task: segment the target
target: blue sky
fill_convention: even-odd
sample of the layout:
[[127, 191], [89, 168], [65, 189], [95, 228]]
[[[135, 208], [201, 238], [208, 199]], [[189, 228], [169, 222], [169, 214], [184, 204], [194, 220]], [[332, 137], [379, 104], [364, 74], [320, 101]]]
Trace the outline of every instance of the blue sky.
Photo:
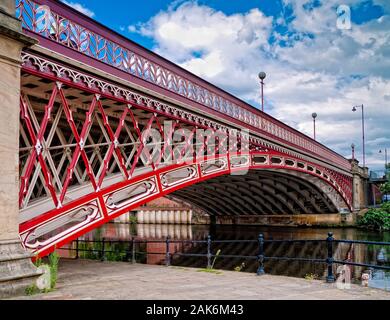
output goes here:
[[[163, 11], [176, 7], [188, 1], [182, 0], [148, 0], [147, 5], [142, 1], [126, 0], [116, 0], [114, 6], [107, 6], [103, 0], [90, 0], [74, 1], [66, 0], [67, 4], [80, 5], [93, 13], [93, 18], [138, 43], [148, 48], [153, 48], [154, 40], [134, 33], [130, 34], [127, 28], [130, 25], [146, 22], [152, 17]], [[268, 1], [260, 0], [247, 0], [243, 1], [237, 0], [225, 1], [227, 0], [200, 0], [196, 1], [199, 5], [205, 5], [228, 15], [239, 13], [245, 13], [254, 8], [259, 8], [266, 16], [272, 16], [276, 18], [281, 15], [294, 20], [293, 12], [290, 5], [285, 5], [283, 0], [272, 0]], [[383, 7], [375, 4], [371, 1], [361, 1], [351, 7], [351, 17], [353, 22], [359, 24], [378, 18], [383, 15], [384, 11]], [[314, 8], [321, 2], [314, 0], [306, 2], [305, 8]], [[283, 32], [283, 28], [276, 29]], [[341, 0], [340, 4], [345, 3]]]
[[[260, 99], [259, 95], [257, 73], [264, 70], [267, 74], [265, 91], [266, 99], [266, 112], [307, 134], [312, 135], [311, 112], [317, 112], [317, 136], [318, 140], [349, 158], [351, 142], [357, 146], [357, 157], [361, 159], [361, 135], [359, 114], [351, 111], [353, 105], [364, 104], [366, 112], [367, 164], [374, 169], [381, 169], [384, 163], [383, 154], [378, 153], [379, 149], [390, 148], [390, 0], [359, 1], [355, 0], [228, 0], [158, 0], [136, 1], [123, 0], [113, 1], [108, 6], [106, 1], [86, 0], [63, 0], [68, 4], [114, 30], [169, 59], [200, 76], [258, 107]], [[345, 4], [350, 11], [350, 26], [344, 10], [337, 12]]]

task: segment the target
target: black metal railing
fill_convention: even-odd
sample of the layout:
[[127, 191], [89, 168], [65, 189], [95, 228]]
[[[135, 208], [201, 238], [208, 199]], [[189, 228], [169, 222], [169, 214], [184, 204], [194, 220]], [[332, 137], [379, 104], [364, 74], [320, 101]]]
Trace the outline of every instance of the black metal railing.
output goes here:
[[[165, 265], [170, 267], [172, 256], [195, 257], [203, 257], [207, 258], [207, 269], [212, 267], [212, 257], [250, 259], [258, 261], [257, 275], [261, 275], [265, 274], [264, 265], [266, 261], [275, 260], [296, 261], [326, 264], [327, 268], [326, 273], [326, 281], [330, 283], [335, 281], [335, 277], [333, 271], [333, 266], [337, 264], [347, 265], [377, 269], [390, 270], [390, 266], [365, 263], [352, 262], [347, 259], [341, 260], [334, 259], [334, 244], [343, 243], [388, 246], [390, 247], [390, 242], [367, 241], [357, 240], [340, 240], [334, 239], [333, 235], [330, 231], [326, 239], [265, 239], [261, 232], [257, 239], [243, 240], [212, 240], [209, 234], [205, 240], [174, 240], [169, 237], [163, 240], [142, 240], [133, 238], [129, 241], [114, 241], [103, 239], [98, 241], [94, 240], [78, 240], [74, 241], [76, 247], [61, 248], [58, 250], [72, 250], [76, 252], [75, 257], [78, 260], [80, 252], [95, 252], [102, 261], [108, 253], [119, 253], [115, 250], [107, 250], [105, 245], [121, 244], [126, 248], [122, 251], [125, 255], [127, 261], [136, 262], [136, 257], [141, 254], [154, 255], [165, 255]], [[295, 243], [319, 243], [323, 242], [326, 246], [327, 255], [323, 258], [312, 258], [281, 256], [265, 256], [264, 244], [269, 243], [276, 243], [281, 242], [292, 244]], [[235, 243], [257, 243], [258, 249], [258, 255], [240, 255], [216, 254], [212, 252], [212, 244]], [[207, 252], [203, 253], [172, 252], [171, 245], [176, 243], [187, 244], [206, 244]], [[165, 244], [165, 252], [155, 252], [136, 250], [136, 244], [147, 244], [150, 243], [158, 243]], [[80, 243], [84, 243], [99, 244], [99, 248], [80, 248]]]

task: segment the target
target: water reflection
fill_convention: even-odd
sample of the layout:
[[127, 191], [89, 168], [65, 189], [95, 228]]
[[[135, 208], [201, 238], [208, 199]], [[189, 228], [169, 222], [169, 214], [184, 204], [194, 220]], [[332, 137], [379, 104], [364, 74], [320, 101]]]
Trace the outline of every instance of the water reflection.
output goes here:
[[383, 270], [369, 270], [371, 271], [369, 280], [368, 281], [368, 286], [374, 288], [390, 291], [390, 272], [386, 272]]
[[[382, 241], [390, 242], [390, 233], [381, 233], [352, 228], [336, 229], [312, 228], [263, 227], [259, 226], [226, 226], [147, 224], [125, 224], [115, 223], [105, 225], [84, 236], [83, 239], [94, 240], [104, 239], [109, 241], [138, 239], [139, 240], [164, 240], [167, 236], [175, 240], [194, 240], [205, 239], [209, 233], [214, 240], [227, 240], [238, 239], [242, 240], [257, 239], [259, 232], [263, 233], [265, 239], [302, 239], [325, 240], [329, 231], [333, 232], [335, 239]], [[337, 260], [364, 263], [389, 265], [390, 248], [374, 245], [352, 244], [341, 243], [334, 246], [334, 258]], [[265, 256], [284, 256], [308, 258], [325, 258], [327, 253], [325, 242], [319, 242], [289, 244], [285, 242], [273, 243], [265, 243]], [[314, 276], [321, 279], [325, 277], [327, 265], [309, 262], [268, 260], [265, 264], [265, 272], [271, 274], [299, 277]], [[334, 265], [334, 271], [336, 275], [339, 270], [348, 268], [348, 272], [356, 282], [361, 283], [362, 275], [368, 274], [368, 286], [382, 289], [390, 290], [390, 274], [379, 270], [372, 270], [362, 267], [345, 266], [344, 268]], [[153, 264], [165, 264], [165, 243], [157, 244], [150, 244], [140, 245], [136, 248], [139, 252], [135, 258], [137, 262]], [[257, 255], [258, 250], [257, 243], [225, 244], [213, 244], [212, 251], [221, 250], [222, 254], [235, 255]], [[257, 262], [252, 260], [218, 258], [215, 264], [216, 269], [234, 270], [239, 266], [241, 271], [256, 272]], [[204, 268], [206, 264], [206, 258], [200, 257], [192, 257], [174, 256], [171, 261], [173, 265]], [[206, 252], [206, 244], [171, 244], [170, 252], [183, 252], [197, 254]]]

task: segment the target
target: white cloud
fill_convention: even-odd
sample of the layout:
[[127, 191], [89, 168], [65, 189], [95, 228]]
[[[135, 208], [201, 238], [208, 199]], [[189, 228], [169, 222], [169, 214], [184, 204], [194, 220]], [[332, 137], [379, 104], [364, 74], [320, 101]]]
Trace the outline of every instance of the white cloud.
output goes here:
[[208, 54], [201, 58], [193, 58], [189, 60], [182, 63], [182, 68], [183, 67], [189, 70], [195, 70], [198, 75], [203, 77], [212, 78], [220, 73], [226, 69], [223, 63], [223, 56], [221, 52], [215, 51]]
[[95, 13], [91, 10], [87, 8], [82, 4], [76, 2], [72, 2], [64, 0], [61, 0], [62, 2], [76, 10], [88, 16], [89, 17], [94, 17], [95, 15]]
[[128, 25], [128, 31], [131, 32], [136, 32], [137, 30], [135, 26], [134, 25], [130, 25], [129, 27]]
[[[346, 156], [350, 156], [350, 146], [353, 141], [357, 147], [357, 156], [361, 148], [360, 114], [351, 112], [352, 105], [364, 103], [366, 112], [367, 164], [376, 166], [382, 163], [376, 149], [384, 147], [386, 142], [390, 143], [390, 127], [389, 123], [390, 115], [390, 15], [359, 25], [352, 24], [352, 30], [339, 30], [336, 26], [338, 0], [323, 0], [320, 6], [307, 10], [303, 5], [311, 1], [299, 0], [284, 0], [285, 4], [291, 6], [294, 18], [289, 24], [284, 16], [274, 18], [265, 16], [259, 9], [255, 8], [246, 13], [228, 15], [194, 2], [186, 2], [159, 13], [146, 23], [130, 27], [132, 31], [153, 38], [156, 43], [155, 51], [187, 69], [247, 101], [257, 104], [260, 99], [257, 74], [261, 69], [267, 73], [265, 90], [266, 98], [266, 112], [311, 136], [312, 132], [311, 112], [317, 112], [317, 137], [319, 141]], [[276, 32], [274, 26], [287, 23], [290, 32], [286, 34]], [[345, 4], [353, 6], [359, 2], [353, 0], [343, 0]], [[289, 45], [283, 46], [280, 41], [284, 41]], [[277, 41], [269, 42], [271, 36]]]

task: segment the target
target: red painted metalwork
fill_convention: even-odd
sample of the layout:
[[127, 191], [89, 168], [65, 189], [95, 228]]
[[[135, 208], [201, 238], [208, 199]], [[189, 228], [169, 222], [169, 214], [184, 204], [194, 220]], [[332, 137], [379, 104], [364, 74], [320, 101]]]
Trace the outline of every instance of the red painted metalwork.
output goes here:
[[[135, 159], [130, 170], [130, 177], [132, 177], [137, 164], [140, 157], [142, 153], [146, 151], [144, 142], [142, 138], [142, 134], [139, 128], [138, 123], [135, 118], [133, 113], [131, 111], [130, 114], [135, 128], [140, 140], [140, 144], [136, 154]], [[150, 129], [152, 124], [155, 118], [154, 114], [148, 122], [146, 126], [145, 133], [146, 137]], [[148, 158], [150, 162], [150, 154], [148, 154]]]
[[196, 129], [196, 127], [194, 127], [191, 132], [187, 139], [184, 143], [184, 145], [180, 152], [179, 156], [176, 161], [178, 163], [182, 163], [184, 160], [184, 156], [189, 148], [192, 147], [192, 143], [193, 137], [195, 133]]
[[[333, 169], [293, 155], [286, 148], [286, 152], [276, 151], [252, 137], [248, 141], [250, 151], [244, 151], [240, 149], [246, 138], [238, 133], [236, 129], [219, 126], [210, 122], [204, 127], [211, 130], [195, 157], [184, 161], [183, 156], [187, 151], [196, 129], [202, 122], [179, 118], [162, 110], [150, 109], [150, 104], [137, 104], [127, 94], [128, 100], [125, 100], [118, 95], [111, 95], [105, 90], [88, 88], [88, 91], [94, 94], [79, 136], [66, 95], [61, 86], [61, 81], [69, 87], [85, 89], [80, 81], [74, 82], [67, 77], [58, 77], [53, 75], [53, 69], [32, 64], [41, 60], [28, 54], [23, 56], [24, 61], [23, 70], [28, 73], [55, 81], [48, 105], [45, 106], [45, 114], [36, 136], [25, 102], [21, 97], [21, 120], [26, 126], [32, 146], [37, 146], [37, 135], [44, 142], [46, 128], [56, 96], [59, 94], [61, 103], [64, 109], [67, 121], [76, 141], [76, 146], [62, 189], [55, 190], [50, 178], [45, 179], [46, 187], [51, 189], [52, 200], [56, 207], [25, 222], [20, 225], [20, 234], [24, 246], [42, 256], [100, 225], [144, 203], [195, 183], [240, 170], [279, 169], [298, 171], [313, 175], [329, 184], [350, 207], [351, 203], [351, 178]], [[86, 153], [82, 159], [91, 174], [90, 182], [95, 191], [72, 201], [58, 206], [58, 193], [61, 200], [66, 196], [70, 179], [84, 146], [91, 123], [91, 116], [97, 105], [110, 141], [98, 183], [94, 183], [95, 178]], [[190, 125], [191, 135], [185, 140], [179, 155], [172, 164], [162, 167], [157, 166], [161, 161], [161, 155], [169, 148], [173, 151], [169, 138], [161, 145], [161, 152], [157, 162], [153, 163], [151, 156], [147, 153], [147, 158], [153, 170], [143, 174], [133, 175], [141, 154], [145, 151], [143, 140], [154, 122], [161, 132], [162, 128], [158, 118], [159, 114], [175, 120], [173, 127], [178, 128], [180, 124]], [[124, 127], [127, 116], [138, 136], [139, 145], [128, 172], [123, 158], [118, 149], [119, 132]], [[105, 110], [101, 102], [101, 95], [133, 107], [125, 108], [120, 114], [116, 133], [112, 130]], [[40, 156], [45, 177], [50, 177], [50, 171], [45, 165], [42, 153], [38, 154], [38, 149], [33, 147], [26, 168], [21, 185], [21, 202], [25, 196], [35, 159]], [[123, 179], [104, 188], [100, 188], [107, 175], [108, 165], [115, 151], [123, 175]], [[150, 116], [141, 133], [138, 121], [132, 109], [147, 110]], [[232, 137], [233, 153], [221, 154], [220, 146]], [[208, 172], [205, 165], [215, 160], [224, 161], [229, 165], [217, 166]], [[186, 177], [170, 182], [170, 175], [181, 170], [188, 173]], [[267, 162], [259, 165], [253, 161], [255, 156], [267, 157]], [[120, 197], [122, 192], [130, 194], [123, 200], [115, 201], [115, 197]], [[219, 133], [223, 136], [214, 144], [209, 142]], [[131, 195], [132, 189], [143, 188], [141, 194]], [[271, 163], [271, 156], [281, 159], [281, 163]], [[211, 146], [212, 150], [207, 156], [202, 153]], [[292, 160], [293, 166], [287, 164], [286, 160]], [[108, 84], [104, 83], [101, 88], [107, 88]], [[298, 163], [303, 163], [303, 168], [298, 167]], [[237, 135], [237, 142], [233, 137]], [[59, 229], [61, 225], [67, 226]]]
[[108, 122], [108, 118], [100, 101], [98, 101], [98, 106], [103, 118], [103, 123], [107, 130], [109, 137], [111, 141], [111, 144], [107, 153], [104, 160], [104, 165], [103, 170], [99, 178], [98, 187], [100, 188], [102, 184], [104, 178], [107, 172], [110, 161], [114, 151], [115, 151], [118, 158], [120, 167], [126, 178], [129, 178], [129, 175], [126, 169], [122, 155], [117, 147], [119, 134], [121, 130], [124, 123], [124, 120], [128, 112], [128, 109], [124, 109], [120, 119], [119, 124], [115, 133], [112, 130]]
[[[165, 138], [164, 139], [165, 141], [162, 149], [158, 159], [155, 165], [158, 167], [161, 162], [162, 157], [165, 155], [168, 148], [170, 149], [170, 153], [171, 159], [173, 159], [173, 155], [172, 138], [173, 133], [178, 125], [179, 124], [175, 121], [170, 128]], [[162, 129], [159, 125], [160, 133], [162, 133]]]
[[60, 2], [49, 0], [16, 0], [17, 8], [17, 16], [22, 20], [24, 29], [27, 34], [38, 36], [41, 45], [51, 50], [62, 54], [128, 81], [129, 77], [132, 82], [146, 88], [195, 107], [221, 118], [249, 128], [284, 144], [315, 155], [324, 161], [332, 163], [346, 170], [349, 170], [349, 163], [346, 159], [319, 143], [266, 114], [259, 111], [233, 96], [142, 47], [119, 35]]
[[[28, 157], [23, 164], [20, 186], [20, 206], [22, 211], [34, 206], [39, 201], [48, 201], [48, 207], [20, 225], [20, 236], [25, 247], [43, 256], [60, 246], [142, 204], [198, 182], [237, 171], [266, 169], [299, 171], [314, 176], [328, 184], [351, 210], [352, 181], [349, 161], [302, 134], [158, 56], [140, 47], [60, 3], [50, 0], [17, 0], [17, 15], [22, 19], [25, 32], [38, 37], [42, 46], [138, 85], [192, 107], [193, 112], [140, 92], [108, 82], [30, 52], [22, 52], [23, 73], [54, 82], [40, 123], [28, 101], [27, 95], [21, 94], [21, 127]], [[88, 102], [79, 132], [65, 87], [93, 96]], [[52, 137], [45, 131], [61, 130], [58, 125], [63, 109], [71, 137], [60, 137], [61, 145], [54, 150], [63, 149], [63, 155], [56, 167], [50, 153]], [[157, 160], [146, 146], [150, 130], [157, 129], [164, 139], [157, 148]], [[98, 139], [107, 141], [94, 143], [107, 146], [103, 159], [99, 160], [98, 152], [88, 157], [86, 141]], [[198, 149], [189, 151], [198, 127], [209, 131]], [[74, 199], [69, 194], [83, 184], [91, 187], [92, 192], [87, 192]], [[94, 112], [101, 131], [101, 137], [90, 137]], [[172, 145], [172, 135], [175, 130], [184, 136], [179, 148]], [[124, 106], [114, 112], [102, 103], [103, 98]], [[127, 141], [120, 141], [124, 129], [133, 149], [127, 154], [122, 150]], [[64, 173], [63, 169], [68, 144], [75, 148]], [[166, 136], [159, 118], [172, 120], [173, 124]], [[48, 191], [46, 197], [39, 191], [33, 202], [29, 199], [35, 189]], [[146, 117], [141, 125], [138, 117], [139, 111], [146, 112]], [[243, 134], [236, 129], [242, 127], [250, 129], [250, 134]], [[255, 161], [256, 156], [267, 160], [261, 164]], [[58, 106], [58, 115], [53, 115], [53, 106]], [[147, 173], [135, 171], [148, 167]], [[281, 161], [274, 163], [270, 160], [274, 157]], [[170, 159], [164, 157], [167, 152], [172, 155]], [[114, 173], [116, 166], [119, 170], [117, 177]], [[226, 142], [230, 148], [222, 150]]]
[[61, 83], [58, 83], [58, 88], [63, 105], [67, 120], [77, 143], [76, 149], [69, 167], [67, 169], [67, 173], [60, 196], [59, 203], [61, 207], [63, 201], [70, 182], [72, 178], [73, 172], [78, 161], [80, 156], [81, 155], [87, 169], [87, 173], [92, 183], [94, 190], [98, 189], [97, 188], [95, 178], [87, 156], [83, 147], [83, 141], [85, 140], [87, 131], [91, 124], [91, 116], [94, 110], [96, 103], [96, 97], [94, 97], [89, 110], [86, 114], [87, 116], [82, 129], [80, 137], [72, 116], [72, 112], [69, 107], [63, 91], [61, 88]]
[[32, 143], [34, 147], [27, 162], [25, 175], [21, 177], [21, 183], [19, 195], [19, 204], [21, 204], [26, 193], [34, 164], [37, 158], [41, 167], [42, 171], [44, 175], [46, 185], [48, 189], [49, 189], [55, 205], [58, 206], [58, 201], [56, 193], [53, 186], [51, 176], [47, 167], [44, 159], [42, 155], [42, 147], [41, 142], [43, 138], [48, 122], [50, 118], [55, 98], [58, 91], [55, 85], [49, 101], [49, 102], [45, 107], [45, 113], [39, 130], [37, 134], [34, 133], [33, 127], [29, 118], [25, 103], [21, 95], [21, 113], [22, 117], [26, 122]]

